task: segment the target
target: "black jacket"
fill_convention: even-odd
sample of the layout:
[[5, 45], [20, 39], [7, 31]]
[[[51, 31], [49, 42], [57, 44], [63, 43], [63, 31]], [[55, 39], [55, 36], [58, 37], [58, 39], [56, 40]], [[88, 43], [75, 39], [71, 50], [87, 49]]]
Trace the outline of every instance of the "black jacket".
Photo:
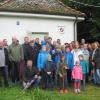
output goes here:
[[30, 49], [30, 45], [29, 44], [25, 44], [25, 43], [21, 46], [23, 47], [24, 57], [25, 62], [26, 61], [30, 59], [31, 58], [30, 55], [31, 57]]
[[100, 48], [97, 48], [94, 55], [93, 60], [94, 64], [95, 62], [95, 67], [98, 68], [100, 68]]
[[56, 68], [54, 63], [52, 62], [54, 61], [46, 61], [46, 63], [44, 69], [45, 72], [52, 72], [53, 73], [54, 72]]

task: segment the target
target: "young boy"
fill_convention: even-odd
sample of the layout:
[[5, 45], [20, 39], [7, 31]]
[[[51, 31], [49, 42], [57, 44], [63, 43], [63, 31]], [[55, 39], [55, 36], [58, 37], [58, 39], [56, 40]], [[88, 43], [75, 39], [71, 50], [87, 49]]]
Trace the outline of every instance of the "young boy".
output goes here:
[[89, 67], [87, 62], [84, 58], [83, 55], [79, 55], [80, 65], [82, 68], [83, 80], [83, 90], [85, 90], [86, 80], [86, 76], [89, 72]]
[[45, 89], [48, 89], [49, 85], [51, 89], [55, 86], [54, 85], [53, 75], [55, 70], [55, 66], [51, 58], [51, 57], [50, 53], [48, 56], [48, 60], [47, 60], [44, 68], [45, 76]]
[[60, 56], [60, 60], [57, 64], [57, 72], [59, 84], [60, 93], [68, 93], [67, 86], [67, 70], [66, 72], [67, 68], [67, 63], [66, 63], [64, 55], [63, 54]]
[[67, 65], [68, 69], [67, 76], [68, 78], [68, 82], [70, 86], [71, 81], [72, 71], [74, 64], [74, 59], [73, 55], [70, 51], [70, 47], [68, 46], [66, 46], [65, 49], [65, 54], [64, 52], [65, 58], [65, 59], [67, 63], [68, 67]]

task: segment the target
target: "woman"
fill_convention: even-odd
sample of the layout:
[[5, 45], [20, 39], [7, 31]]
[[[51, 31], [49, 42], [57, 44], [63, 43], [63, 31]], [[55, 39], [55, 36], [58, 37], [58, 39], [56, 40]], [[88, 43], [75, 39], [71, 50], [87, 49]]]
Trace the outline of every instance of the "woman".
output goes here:
[[95, 84], [99, 86], [100, 86], [100, 52], [99, 43], [98, 42], [94, 42], [93, 48], [94, 50], [92, 56], [92, 60], [93, 62], [92, 63], [95, 68]]
[[81, 55], [83, 55], [82, 50], [81, 52], [80, 46], [77, 40], [75, 43], [75, 48], [70, 52], [73, 54], [74, 60], [74, 65], [75, 65], [77, 60], [79, 60], [78, 56]]

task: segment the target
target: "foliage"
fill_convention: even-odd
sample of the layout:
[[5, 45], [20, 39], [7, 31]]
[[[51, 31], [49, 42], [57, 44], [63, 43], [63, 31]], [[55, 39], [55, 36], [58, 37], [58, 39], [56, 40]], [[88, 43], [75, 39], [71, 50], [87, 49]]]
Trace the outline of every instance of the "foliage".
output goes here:
[[100, 6], [100, 0], [73, 0], [75, 1], [87, 4], [89, 5], [87, 6], [77, 3], [73, 2], [70, 2], [70, 0], [61, 0], [62, 2], [71, 7], [77, 10], [79, 10], [85, 13], [86, 14], [86, 18], [85, 21], [78, 23], [78, 39], [80, 40], [82, 38], [86, 38], [87, 41], [93, 41], [97, 40], [100, 41], [100, 7], [98, 7], [88, 6], [91, 5]]

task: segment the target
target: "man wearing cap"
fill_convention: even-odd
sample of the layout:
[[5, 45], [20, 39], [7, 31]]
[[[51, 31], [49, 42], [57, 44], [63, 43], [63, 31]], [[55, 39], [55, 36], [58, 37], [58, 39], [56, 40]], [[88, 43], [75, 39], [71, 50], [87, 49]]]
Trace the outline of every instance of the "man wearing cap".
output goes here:
[[[3, 42], [4, 41], [0, 40], [0, 73], [2, 73], [4, 79], [4, 83], [5, 87], [8, 87], [8, 67], [7, 69], [8, 61], [9, 61], [8, 58], [8, 53], [7, 49], [3, 47]], [[1, 78], [0, 79], [0, 87], [2, 87]]]

